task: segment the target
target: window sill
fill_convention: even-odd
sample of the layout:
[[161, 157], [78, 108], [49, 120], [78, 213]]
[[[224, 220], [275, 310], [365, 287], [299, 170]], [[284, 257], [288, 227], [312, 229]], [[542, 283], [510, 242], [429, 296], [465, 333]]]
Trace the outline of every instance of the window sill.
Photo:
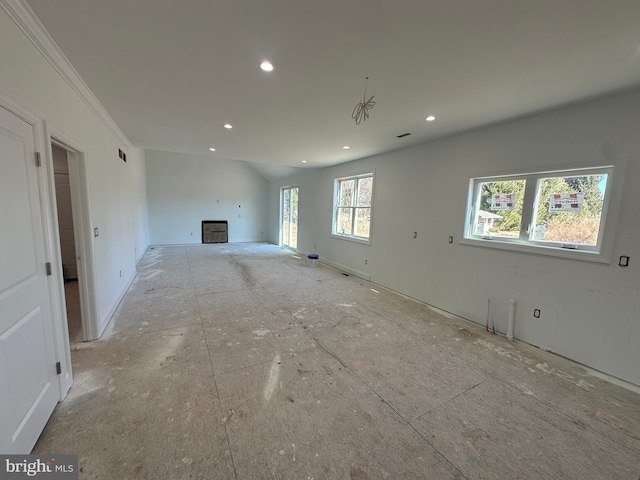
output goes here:
[[596, 252], [581, 250], [566, 249], [557, 247], [551, 247], [510, 242], [504, 242], [497, 239], [487, 240], [489, 239], [477, 239], [465, 238], [459, 241], [459, 244], [464, 245], [511, 251], [530, 254], [564, 258], [566, 259], [610, 264], [610, 256], [602, 252]]
[[366, 239], [344, 235], [343, 235], [332, 233], [331, 236], [333, 238], [348, 241], [359, 244], [364, 245], [371, 245], [371, 239]]

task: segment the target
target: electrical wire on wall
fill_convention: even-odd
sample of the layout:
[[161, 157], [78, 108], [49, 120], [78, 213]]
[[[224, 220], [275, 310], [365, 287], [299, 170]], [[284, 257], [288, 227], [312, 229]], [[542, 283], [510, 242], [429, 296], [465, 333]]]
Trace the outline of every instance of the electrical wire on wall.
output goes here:
[[373, 94], [367, 101], [366, 97], [367, 87], [369, 77], [367, 76], [365, 79], [365, 88], [363, 96], [362, 102], [357, 103], [352, 113], [352, 117], [355, 121], [356, 125], [359, 125], [362, 121], [366, 121], [369, 116], [369, 110], [373, 109], [376, 103], [373, 99], [375, 98]]

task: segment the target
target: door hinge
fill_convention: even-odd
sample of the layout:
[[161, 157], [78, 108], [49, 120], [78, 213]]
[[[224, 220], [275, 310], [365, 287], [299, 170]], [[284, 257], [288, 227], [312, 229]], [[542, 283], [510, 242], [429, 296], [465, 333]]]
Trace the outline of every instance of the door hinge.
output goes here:
[[57, 375], [60, 375], [61, 373], [61, 362], [56, 362], [56, 371]]
[[52, 274], [52, 269], [51, 264], [52, 263], [48, 262], [46, 264], [46, 272], [47, 276], [51, 276]]
[[41, 167], [41, 156], [40, 152], [35, 152], [35, 159], [36, 165], [37, 167]]

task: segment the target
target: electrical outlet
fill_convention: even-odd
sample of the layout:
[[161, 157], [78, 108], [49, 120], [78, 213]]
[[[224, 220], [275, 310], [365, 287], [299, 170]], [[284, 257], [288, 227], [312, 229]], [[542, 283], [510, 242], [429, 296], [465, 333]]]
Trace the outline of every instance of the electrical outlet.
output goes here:
[[119, 276], [122, 277], [122, 271], [120, 269], [119, 273]]
[[364, 261], [365, 266], [366, 265], [368, 264], [368, 260], [366, 258]]
[[628, 256], [620, 256], [619, 259], [619, 266], [623, 267], [627, 267], [629, 264], [630, 257]]
[[99, 235], [99, 231], [98, 227], [95, 227], [94, 230], [94, 237], [98, 237]]
[[541, 310], [539, 309], [534, 309], [533, 313], [533, 317], [536, 318], [540, 318], [541, 314]]
[[449, 236], [448, 239], [448, 243], [451, 244], [453, 243], [453, 236]]

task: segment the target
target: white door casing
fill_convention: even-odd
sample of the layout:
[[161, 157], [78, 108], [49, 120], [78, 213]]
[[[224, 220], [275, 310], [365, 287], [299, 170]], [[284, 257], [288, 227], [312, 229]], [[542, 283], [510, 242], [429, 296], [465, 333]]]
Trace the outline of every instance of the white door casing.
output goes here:
[[32, 126], [4, 108], [0, 107], [0, 453], [29, 453], [38, 438], [60, 397], [60, 387], [56, 375], [55, 356], [49, 288], [46, 267], [42, 211], [35, 160], [34, 130]]

